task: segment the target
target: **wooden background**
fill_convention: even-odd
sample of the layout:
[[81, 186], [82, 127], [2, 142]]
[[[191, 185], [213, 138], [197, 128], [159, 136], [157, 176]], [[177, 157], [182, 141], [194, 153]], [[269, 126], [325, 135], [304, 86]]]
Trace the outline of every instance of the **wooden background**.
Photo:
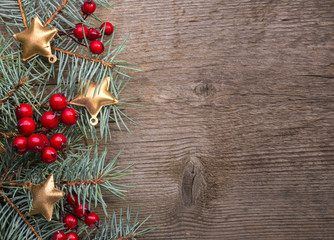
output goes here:
[[148, 106], [144, 108], [130, 107], [125, 112], [139, 122], [139, 126], [130, 125], [132, 133], [118, 132], [114, 123], [114, 140], [108, 145], [110, 160], [122, 147], [126, 147], [120, 158], [120, 165], [125, 166], [134, 163], [133, 174], [124, 178], [122, 182], [137, 187], [130, 190], [125, 202], [111, 196], [108, 200], [110, 212], [131, 203], [132, 208], [142, 207], [142, 217], [153, 214], [149, 223], [160, 228], [142, 239], [334, 239], [334, 4], [333, 0], [164, 0], [112, 0], [115, 7], [112, 11], [100, 10], [99, 15], [117, 25], [116, 39], [119, 43], [130, 32], [129, 46], [121, 58], [140, 64], [145, 73], [131, 74], [137, 78], [128, 87], [123, 97], [137, 96], [136, 102]]

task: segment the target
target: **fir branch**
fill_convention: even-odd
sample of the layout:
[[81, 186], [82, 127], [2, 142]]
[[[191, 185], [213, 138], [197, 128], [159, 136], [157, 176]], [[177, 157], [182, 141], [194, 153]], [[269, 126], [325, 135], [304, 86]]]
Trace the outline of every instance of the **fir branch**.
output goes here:
[[28, 28], [25, 16], [23, 9], [22, 3], [21, 0], [17, 0], [18, 2], [21, 14], [24, 26], [26, 27], [24, 28]]
[[62, 49], [55, 47], [53, 47], [51, 48], [57, 51], [59, 51], [71, 56], [76, 56], [78, 58], [88, 60], [96, 63], [100, 63], [104, 66], [110, 67], [111, 68], [115, 68], [116, 66], [114, 64], [107, 62], [106, 61], [93, 58], [92, 58], [85, 56], [72, 52]]
[[112, 240], [126, 240], [132, 238], [134, 238], [136, 234], [134, 233], [130, 234], [132, 235], [127, 235], [123, 237], [120, 237]]
[[0, 132], [0, 138], [11, 138], [19, 136], [22, 136], [20, 134], [13, 132], [8, 133], [2, 132]]
[[14, 93], [19, 90], [20, 86], [21, 87], [27, 82], [28, 76], [27, 76], [23, 78], [22, 78], [19, 84], [14, 87], [1, 101], [0, 99], [0, 108], [2, 104], [8, 101], [8, 99], [12, 96], [13, 96]]
[[36, 236], [39, 240], [43, 240], [42, 239], [34, 228], [28, 221], [21, 212], [15, 205], [6, 195], [2, 194], [1, 193], [1, 197], [3, 197], [13, 208], [19, 215], [23, 220], [31, 229], [32, 231]]
[[59, 14], [67, 3], [68, 1], [69, 0], [64, 0], [63, 2], [58, 8], [52, 15], [49, 19], [44, 25], [45, 26], [47, 26], [53, 21], [57, 14]]

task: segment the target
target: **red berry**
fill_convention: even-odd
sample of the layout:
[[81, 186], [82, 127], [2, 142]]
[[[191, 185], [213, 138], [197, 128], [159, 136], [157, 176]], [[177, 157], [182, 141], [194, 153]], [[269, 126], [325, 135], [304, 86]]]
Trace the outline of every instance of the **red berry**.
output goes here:
[[75, 216], [71, 215], [67, 215], [64, 220], [65, 226], [69, 228], [70, 229], [72, 229], [76, 227], [77, 225], [77, 220]]
[[81, 7], [81, 9], [83, 13], [89, 15], [93, 13], [96, 9], [96, 5], [95, 2], [94, 2], [90, 0], [86, 1]]
[[56, 162], [57, 156], [57, 152], [54, 148], [50, 147], [45, 147], [42, 151], [41, 157], [43, 162], [47, 163], [49, 164], [54, 162], [55, 160]]
[[33, 152], [40, 152], [44, 147], [44, 141], [40, 134], [33, 134], [28, 137], [27, 145], [29, 150]]
[[76, 205], [74, 208], [74, 213], [77, 217], [81, 218], [84, 217], [87, 212], [87, 205], [83, 205], [82, 202], [80, 205]]
[[27, 144], [27, 138], [25, 137], [17, 137], [13, 140], [12, 145], [12, 147], [14, 151], [20, 154], [22, 154], [26, 153], [28, 149]]
[[73, 232], [69, 232], [66, 236], [66, 240], [79, 240], [79, 236], [75, 233]]
[[102, 34], [97, 30], [93, 28], [90, 28], [88, 31], [87, 39], [92, 41], [102, 37]]
[[49, 145], [49, 140], [46, 135], [42, 134], [39, 135], [43, 138], [44, 143], [44, 147], [50, 146]]
[[97, 214], [90, 212], [92, 213], [87, 213], [85, 217], [85, 222], [87, 226], [92, 227], [98, 227], [99, 221], [99, 216]]
[[18, 121], [17, 127], [19, 132], [19, 133], [25, 136], [27, 136], [31, 134], [35, 131], [35, 123], [32, 118], [26, 117], [23, 118]]
[[30, 105], [23, 103], [19, 105], [15, 110], [15, 112], [17, 119], [20, 119], [24, 117], [32, 117], [33, 115], [33, 111]]
[[67, 98], [62, 94], [56, 94], [52, 95], [49, 101], [50, 107], [55, 111], [62, 111], [66, 108], [67, 104]]
[[111, 35], [113, 33], [114, 29], [113, 25], [109, 22], [107, 22], [103, 23], [100, 27], [100, 28], [103, 33], [103, 28], [105, 28], [104, 33], [106, 35]]
[[84, 39], [84, 35], [82, 34], [85, 34], [86, 38], [88, 34], [88, 30], [87, 27], [82, 24], [78, 24], [73, 31], [74, 36], [79, 39]]
[[41, 122], [42, 126], [46, 128], [47, 129], [51, 130], [57, 127], [57, 126], [59, 122], [59, 118], [56, 113], [56, 112], [49, 111], [49, 112], [44, 113], [41, 118]]
[[78, 196], [74, 194], [72, 195], [69, 193], [67, 196], [67, 202], [71, 205], [78, 205]]
[[66, 234], [62, 231], [58, 231], [54, 233], [52, 239], [53, 240], [67, 240], [66, 238]]
[[66, 147], [67, 143], [67, 139], [64, 135], [60, 133], [57, 133], [53, 135], [50, 139], [50, 144], [53, 148], [57, 150], [61, 150]]
[[73, 108], [66, 108], [61, 114], [61, 118], [62, 122], [66, 125], [71, 125], [75, 124], [78, 118], [78, 114], [76, 112]]
[[103, 52], [104, 50], [104, 46], [100, 41], [96, 40], [92, 42], [91, 41], [90, 47], [89, 45], [90, 51], [94, 54], [99, 54]]

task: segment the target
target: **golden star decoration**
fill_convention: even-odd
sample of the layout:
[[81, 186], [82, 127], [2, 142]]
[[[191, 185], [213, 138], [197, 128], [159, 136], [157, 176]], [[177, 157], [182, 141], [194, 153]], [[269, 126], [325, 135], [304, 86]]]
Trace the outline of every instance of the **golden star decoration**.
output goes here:
[[44, 27], [39, 18], [35, 16], [30, 26], [24, 31], [14, 35], [13, 37], [22, 44], [23, 48], [23, 62], [38, 54], [43, 56], [48, 57], [50, 63], [53, 63], [57, 61], [57, 56], [53, 55], [51, 49], [50, 42], [54, 37], [58, 31], [58, 28]]
[[103, 106], [113, 105], [118, 103], [118, 100], [109, 92], [110, 82], [110, 77], [105, 77], [100, 85], [96, 82], [90, 82], [87, 87], [87, 83], [82, 89], [82, 93], [78, 94], [69, 104], [86, 107], [86, 108], [91, 116], [90, 124], [94, 126], [98, 124], [97, 116]]
[[64, 197], [65, 194], [66, 193], [56, 188], [55, 187], [53, 174], [51, 174], [46, 180], [43, 184], [40, 184], [32, 185], [30, 181], [25, 182], [25, 187], [31, 191], [32, 196], [33, 200], [32, 205], [32, 210], [27, 214], [30, 215], [35, 215], [39, 213], [41, 213], [47, 221], [51, 221], [53, 212], [54, 206], [60, 199]]

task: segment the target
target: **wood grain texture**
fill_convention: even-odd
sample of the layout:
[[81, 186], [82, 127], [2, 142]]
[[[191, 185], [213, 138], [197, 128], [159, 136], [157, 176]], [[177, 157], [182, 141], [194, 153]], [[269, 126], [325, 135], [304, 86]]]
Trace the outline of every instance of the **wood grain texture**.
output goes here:
[[133, 174], [124, 178], [122, 182], [137, 187], [129, 190], [126, 202], [110, 196], [108, 200], [110, 211], [131, 204], [134, 208], [142, 206], [142, 216], [153, 214], [149, 223], [159, 225], [159, 229], [141, 239], [334, 239], [334, 36], [334, 2], [330, 0], [283, 0], [279, 1], [265, 0], [144, 0], [115, 0], [113, 11], [100, 10], [103, 19], [117, 24], [116, 40], [120, 42], [130, 32], [131, 36], [127, 50], [122, 55], [123, 59], [141, 64], [146, 73], [135, 74], [136, 79], [128, 87], [122, 97], [137, 96], [136, 102], [148, 106], [143, 108], [129, 107], [125, 112], [139, 122], [140, 126], [131, 126], [132, 133], [114, 131], [114, 137], [111, 144], [101, 145], [101, 149], [108, 147], [110, 159], [122, 148], [126, 148], [120, 158], [120, 165], [125, 166], [134, 163]]

